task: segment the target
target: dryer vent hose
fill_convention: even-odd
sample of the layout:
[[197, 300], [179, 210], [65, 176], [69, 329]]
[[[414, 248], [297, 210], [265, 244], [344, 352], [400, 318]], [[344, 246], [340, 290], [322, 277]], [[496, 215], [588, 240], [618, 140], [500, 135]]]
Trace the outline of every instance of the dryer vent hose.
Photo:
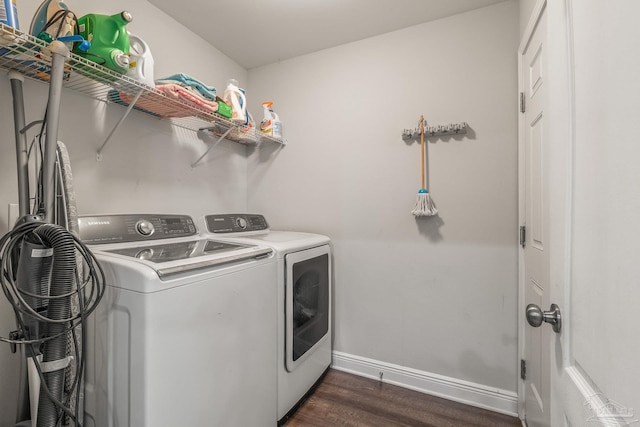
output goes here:
[[[34, 234], [41, 238], [43, 242], [53, 248], [53, 263], [48, 308], [48, 316], [53, 322], [48, 326], [49, 336], [61, 335], [45, 343], [43, 354], [43, 362], [62, 360], [66, 357], [67, 336], [63, 333], [70, 328], [68, 322], [62, 323], [55, 323], [56, 320], [61, 320], [70, 318], [71, 296], [75, 275], [76, 261], [74, 240], [67, 230], [60, 226], [52, 224], [44, 224], [34, 229]], [[58, 410], [51, 396], [58, 401], [63, 400], [65, 380], [65, 369], [42, 373], [51, 397], [44, 391], [42, 386], [38, 408], [37, 427], [55, 427], [59, 418]]]

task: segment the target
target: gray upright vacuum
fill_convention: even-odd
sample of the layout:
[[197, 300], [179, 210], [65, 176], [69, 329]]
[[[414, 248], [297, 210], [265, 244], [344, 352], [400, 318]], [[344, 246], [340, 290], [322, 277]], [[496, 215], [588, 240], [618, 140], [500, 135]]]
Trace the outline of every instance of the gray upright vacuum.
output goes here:
[[[26, 131], [35, 124], [25, 125], [24, 99], [22, 90], [23, 76], [14, 72], [9, 73], [13, 97], [18, 181], [19, 219], [12, 231], [2, 239], [2, 250], [9, 248], [6, 258], [16, 257], [10, 261], [4, 276], [15, 280], [15, 286], [7, 291], [7, 285], [3, 282], [3, 291], [12, 297], [18, 329], [10, 335], [15, 342], [25, 341], [20, 347], [24, 355], [22, 367], [28, 374], [21, 375], [22, 381], [19, 387], [20, 399], [17, 412], [16, 427], [35, 427], [81, 426], [83, 410], [82, 353], [82, 336], [81, 321], [101, 299], [100, 282], [91, 277], [91, 283], [99, 290], [86, 302], [79, 281], [86, 277], [82, 270], [86, 264], [94, 276], [100, 268], [85, 248], [79, 248], [77, 214], [68, 154], [65, 145], [57, 141], [60, 112], [60, 103], [65, 62], [70, 53], [67, 46], [59, 41], [53, 41], [49, 47], [52, 58], [48, 103], [44, 126], [46, 130], [39, 193], [41, 197], [33, 213], [30, 208], [29, 165]], [[30, 385], [28, 397], [26, 383]], [[18, 239], [24, 239], [11, 246]]]

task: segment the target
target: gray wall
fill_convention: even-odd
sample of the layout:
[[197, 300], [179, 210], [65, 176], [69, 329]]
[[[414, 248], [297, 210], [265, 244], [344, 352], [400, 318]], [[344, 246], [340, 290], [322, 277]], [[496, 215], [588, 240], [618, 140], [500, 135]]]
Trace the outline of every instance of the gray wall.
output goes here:
[[[178, 212], [196, 215], [206, 211], [246, 211], [246, 148], [232, 143], [223, 143], [206, 158], [200, 166], [192, 169], [190, 165], [207, 147], [192, 133], [174, 127], [134, 111], [105, 149], [103, 162], [96, 162], [96, 150], [124, 111], [120, 106], [104, 104], [66, 90], [63, 95], [59, 139], [67, 144], [71, 159], [78, 207], [80, 214], [129, 212], [133, 211]], [[70, 4], [79, 15], [92, 12], [111, 14], [127, 9], [135, 18], [128, 29], [148, 42], [155, 60], [155, 76], [160, 77], [179, 72], [185, 72], [223, 90], [227, 79], [231, 76], [246, 82], [248, 72], [217, 50], [144, 0], [114, 1], [108, 3], [92, 0]], [[3, 101], [4, 114], [0, 116], [0, 174], [0, 233], [4, 234], [8, 227], [7, 204], [17, 202], [13, 121], [9, 83], [5, 73], [0, 73], [0, 97]], [[17, 370], [19, 355], [11, 355], [8, 344], [0, 344], [0, 426], [13, 425], [16, 405]], [[25, 87], [27, 121], [42, 118], [49, 86], [27, 80]], [[0, 299], [0, 335], [5, 336], [15, 328], [13, 314], [2, 295]], [[21, 0], [18, 5], [21, 28], [26, 31], [40, 0]]]
[[[519, 37], [518, 1], [508, 2], [248, 71], [250, 104], [258, 120], [261, 100], [271, 100], [283, 123], [288, 145], [283, 149], [261, 150], [249, 159], [248, 208], [266, 215], [272, 227], [305, 230], [329, 235], [335, 243], [335, 350], [511, 391], [516, 391], [517, 207], [517, 48]], [[431, 125], [467, 121], [472, 129], [467, 137], [429, 140], [429, 188], [440, 212], [438, 217], [417, 219], [410, 214], [420, 185], [420, 145], [402, 142], [400, 132], [415, 126], [421, 113]]]

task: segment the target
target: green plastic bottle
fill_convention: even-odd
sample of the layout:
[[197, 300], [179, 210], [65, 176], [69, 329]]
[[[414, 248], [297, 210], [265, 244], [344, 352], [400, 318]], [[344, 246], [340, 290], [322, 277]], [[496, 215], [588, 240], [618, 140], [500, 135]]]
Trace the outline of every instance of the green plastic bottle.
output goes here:
[[78, 24], [79, 34], [86, 40], [90, 42], [91, 46], [88, 51], [82, 52], [77, 49], [73, 51], [91, 61], [96, 62], [110, 69], [124, 74], [128, 71], [130, 60], [129, 54], [130, 48], [130, 42], [128, 33], [125, 26], [133, 20], [130, 12], [124, 11], [112, 16], [96, 14], [89, 14], [82, 17], [78, 20]]

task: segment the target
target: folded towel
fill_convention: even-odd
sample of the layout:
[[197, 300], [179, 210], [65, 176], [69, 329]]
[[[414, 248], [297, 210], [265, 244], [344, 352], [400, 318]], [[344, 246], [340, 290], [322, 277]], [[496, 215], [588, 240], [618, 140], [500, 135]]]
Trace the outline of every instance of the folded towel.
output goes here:
[[185, 88], [178, 84], [168, 83], [170, 84], [161, 84], [156, 86], [156, 89], [162, 92], [166, 95], [171, 98], [180, 100], [209, 112], [217, 112], [218, 108], [217, 102], [209, 100], [192, 92], [189, 89]]
[[180, 73], [181, 74], [176, 74], [160, 79], [156, 80], [156, 84], [178, 83], [187, 87], [193, 88], [201, 95], [207, 99], [215, 102], [216, 96], [216, 88], [212, 86], [209, 86], [194, 78], [186, 74]]
[[[133, 108], [146, 113], [165, 118], [176, 118], [194, 116], [198, 114], [190, 107], [196, 108], [209, 113], [215, 113], [218, 109], [218, 104], [208, 100], [192, 91], [177, 84], [169, 83], [171, 84], [160, 84], [156, 85], [156, 91], [145, 92], [138, 100]], [[111, 90], [108, 95], [109, 100], [116, 103], [127, 106], [132, 102], [135, 96], [127, 93]], [[156, 92], [164, 94], [168, 98], [180, 101], [188, 105], [185, 109], [179, 103], [167, 103], [165, 97]]]

